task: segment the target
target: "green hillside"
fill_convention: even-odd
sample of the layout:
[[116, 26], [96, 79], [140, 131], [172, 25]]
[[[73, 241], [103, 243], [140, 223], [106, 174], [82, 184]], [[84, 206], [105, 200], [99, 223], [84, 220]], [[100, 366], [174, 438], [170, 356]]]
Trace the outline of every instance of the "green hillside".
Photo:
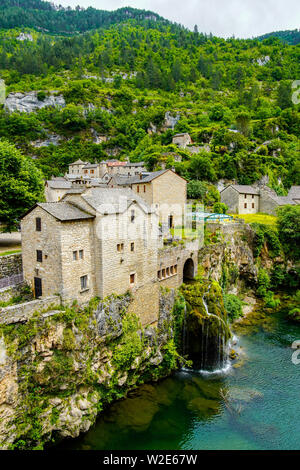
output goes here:
[[[300, 116], [297, 89], [292, 89], [292, 82], [300, 78], [300, 46], [284, 44], [276, 38], [247, 40], [223, 39], [192, 32], [161, 19], [151, 20], [139, 19], [137, 12], [135, 17], [123, 22], [111, 20], [112, 24], [85, 33], [66, 37], [38, 31], [37, 27], [45, 27], [41, 21], [34, 29], [20, 27], [19, 20], [10, 24], [11, 28], [0, 30], [0, 76], [6, 82], [6, 93], [37, 91], [40, 103], [54, 95], [61, 97], [67, 102], [64, 108], [46, 107], [30, 113], [12, 112], [5, 107], [0, 112], [0, 137], [7, 139], [34, 159], [46, 178], [64, 173], [69, 163], [79, 158], [91, 161], [109, 158], [129, 158], [134, 161], [145, 160], [149, 169], [174, 166], [179, 174], [198, 183], [191, 185], [195, 195], [202, 196], [206, 184], [216, 183], [219, 179], [235, 180], [242, 184], [250, 184], [264, 176], [269, 176], [269, 185], [283, 195], [292, 184], [300, 184], [299, 144], [300, 132]], [[172, 136], [180, 132], [189, 132], [194, 145], [180, 150], [172, 144]], [[45, 2], [26, 2], [34, 5], [41, 4], [40, 14], [61, 12], [56, 10], [43, 10]], [[1, 8], [0, 18], [4, 18], [11, 9]], [[30, 34], [26, 40], [20, 40], [20, 32]], [[69, 23], [70, 29], [79, 29], [78, 23]], [[25, 2], [11, 2], [22, 6]]]
[[296, 45], [300, 43], [300, 30], [294, 30], [278, 31], [276, 32], [268, 33], [257, 38], [260, 40], [265, 40], [271, 38], [277, 38], [286, 43], [292, 45]]
[[128, 7], [119, 9], [112, 12], [96, 9], [90, 7], [86, 9], [78, 7], [74, 9], [57, 6], [51, 3], [40, 0], [0, 0], [1, 9], [0, 14], [0, 28], [8, 29], [18, 27], [25, 28], [23, 27], [33, 28], [54, 34], [66, 34], [83, 32], [102, 27], [107, 27], [113, 24], [119, 23], [133, 19], [144, 23], [145, 27], [157, 22], [164, 24], [170, 23], [158, 15], [150, 11], [141, 10]]

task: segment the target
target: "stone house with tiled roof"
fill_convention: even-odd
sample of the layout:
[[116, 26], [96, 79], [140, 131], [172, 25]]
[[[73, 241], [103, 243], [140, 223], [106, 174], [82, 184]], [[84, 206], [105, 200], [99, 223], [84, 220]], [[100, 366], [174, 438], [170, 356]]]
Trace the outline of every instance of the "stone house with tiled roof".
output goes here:
[[76, 300], [82, 305], [95, 296], [103, 298], [113, 293], [122, 294], [131, 289], [134, 294], [132, 309], [141, 317], [144, 323], [151, 323], [157, 318], [159, 297], [159, 285], [157, 281], [157, 269], [158, 235], [151, 232], [158, 229], [158, 217], [145, 202], [128, 189], [91, 188], [81, 193], [73, 192], [66, 194], [61, 202], [38, 204], [23, 217], [21, 225], [22, 229], [23, 264], [24, 279], [34, 290], [37, 297], [42, 297], [59, 294], [64, 302], [70, 302]]
[[229, 213], [248, 214], [258, 213], [258, 212], [275, 215], [278, 207], [285, 205], [294, 205], [300, 203], [300, 195], [299, 186], [293, 186], [290, 190], [287, 196], [278, 196], [273, 190], [266, 186], [259, 188], [248, 185], [238, 185], [232, 184], [223, 189], [220, 193], [221, 201], [227, 205]]
[[149, 173], [144, 173], [136, 177], [130, 177], [126, 178], [121, 176], [111, 180], [110, 184], [122, 187], [130, 187], [133, 191], [150, 205], [155, 205], [159, 211], [159, 220], [162, 225], [167, 228], [182, 225], [182, 217], [187, 198], [187, 181], [172, 170], [168, 169]]

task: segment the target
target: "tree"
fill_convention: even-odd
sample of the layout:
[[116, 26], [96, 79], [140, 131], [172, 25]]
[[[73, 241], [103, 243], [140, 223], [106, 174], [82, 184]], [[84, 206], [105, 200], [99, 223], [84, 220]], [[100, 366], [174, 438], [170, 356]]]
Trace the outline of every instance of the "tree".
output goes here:
[[0, 182], [0, 223], [4, 225], [5, 230], [10, 231], [16, 227], [21, 217], [29, 208], [33, 206], [35, 202], [43, 200], [44, 185], [42, 172], [36, 168], [33, 161], [29, 158], [25, 157], [14, 145], [4, 140], [0, 140], [0, 172], [2, 176]]
[[292, 106], [292, 102], [291, 98], [292, 92], [291, 84], [289, 82], [285, 81], [281, 81], [278, 88], [277, 93], [277, 104], [281, 109], [285, 109], [290, 107]]
[[300, 260], [300, 206], [298, 205], [294, 206], [288, 205], [287, 206], [279, 207], [277, 210], [277, 214], [278, 218], [277, 221], [278, 233], [280, 241], [287, 256], [292, 259], [296, 260]]
[[213, 212], [216, 213], [222, 214], [226, 214], [227, 210], [228, 210], [228, 206], [226, 204], [219, 202], [218, 202], [214, 204], [213, 208]]
[[197, 180], [193, 180], [188, 183], [187, 188], [187, 195], [189, 199], [200, 199], [202, 202], [204, 199], [204, 197], [207, 191], [207, 185], [203, 182]]

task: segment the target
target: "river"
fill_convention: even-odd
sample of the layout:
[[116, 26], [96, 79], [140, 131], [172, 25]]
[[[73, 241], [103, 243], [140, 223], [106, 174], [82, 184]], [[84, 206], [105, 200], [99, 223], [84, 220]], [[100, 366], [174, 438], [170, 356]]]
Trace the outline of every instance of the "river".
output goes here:
[[90, 431], [76, 439], [66, 440], [56, 447], [57, 450], [91, 449], [108, 450], [188, 449], [192, 450], [243, 449], [265, 450], [274, 449], [300, 449], [300, 365], [294, 365], [291, 360], [293, 352], [291, 348], [293, 341], [300, 340], [300, 326], [287, 322], [282, 314], [275, 314], [268, 320], [263, 319], [255, 326], [245, 326], [236, 330], [241, 356], [226, 373], [204, 375], [197, 372], [178, 372], [157, 384], [145, 385], [130, 393], [128, 398], [117, 402], [101, 414], [95, 425]]

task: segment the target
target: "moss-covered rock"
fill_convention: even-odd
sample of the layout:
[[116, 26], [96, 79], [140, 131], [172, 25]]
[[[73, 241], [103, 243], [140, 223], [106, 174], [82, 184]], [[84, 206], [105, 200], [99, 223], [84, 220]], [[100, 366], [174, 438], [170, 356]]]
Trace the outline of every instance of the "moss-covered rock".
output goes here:
[[186, 302], [185, 317], [183, 327], [184, 331], [182, 337], [182, 348], [183, 354], [193, 361], [193, 367], [196, 369], [213, 369], [217, 367], [222, 367], [226, 360], [228, 353], [227, 349], [228, 341], [231, 336], [230, 330], [227, 321], [227, 315], [224, 306], [222, 292], [219, 284], [215, 281], [209, 281], [201, 279], [197, 279], [192, 283], [182, 285], [181, 292]]

